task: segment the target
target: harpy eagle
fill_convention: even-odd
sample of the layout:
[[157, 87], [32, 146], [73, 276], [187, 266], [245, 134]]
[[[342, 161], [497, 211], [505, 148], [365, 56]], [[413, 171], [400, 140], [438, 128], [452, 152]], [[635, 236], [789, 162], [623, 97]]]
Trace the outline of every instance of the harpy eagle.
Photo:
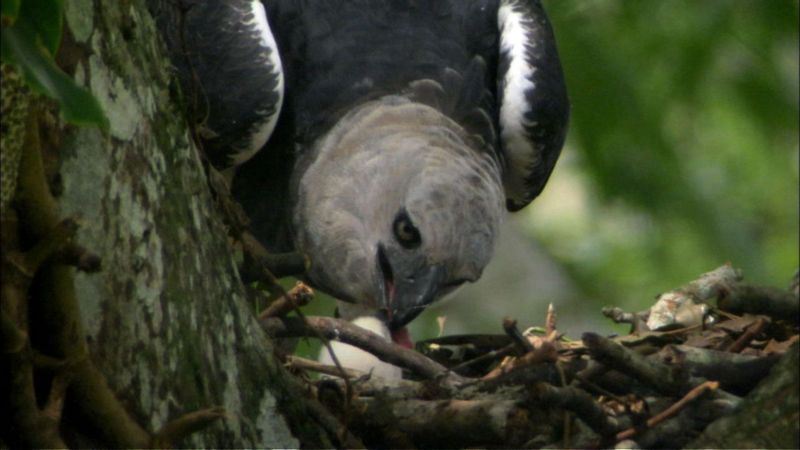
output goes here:
[[200, 124], [205, 154], [219, 168], [237, 167], [232, 191], [250, 216], [254, 233], [270, 251], [301, 251], [310, 258], [309, 283], [341, 300], [338, 311], [344, 317], [410, 347], [405, 325], [432, 302], [466, 282], [476, 281], [490, 259], [504, 210], [518, 211], [540, 194], [564, 144], [569, 109], [564, 80], [551, 27], [539, 0], [172, 0], [153, 0], [154, 9], [194, 119]]

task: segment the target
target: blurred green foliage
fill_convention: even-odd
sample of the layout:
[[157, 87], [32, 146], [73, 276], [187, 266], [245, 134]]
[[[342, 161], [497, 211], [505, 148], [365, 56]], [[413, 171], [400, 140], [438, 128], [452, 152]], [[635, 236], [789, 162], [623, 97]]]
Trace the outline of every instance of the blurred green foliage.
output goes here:
[[[605, 303], [644, 307], [658, 291], [674, 288], [727, 261], [744, 269], [747, 279], [784, 287], [798, 266], [798, 29], [799, 1], [716, 0], [570, 1], [545, 1], [556, 34], [572, 106], [571, 126], [565, 153], [542, 197], [527, 212], [532, 233], [570, 272], [585, 293]], [[578, 197], [577, 202], [564, 202], [568, 197]], [[580, 211], [563, 211], [576, 206]]]

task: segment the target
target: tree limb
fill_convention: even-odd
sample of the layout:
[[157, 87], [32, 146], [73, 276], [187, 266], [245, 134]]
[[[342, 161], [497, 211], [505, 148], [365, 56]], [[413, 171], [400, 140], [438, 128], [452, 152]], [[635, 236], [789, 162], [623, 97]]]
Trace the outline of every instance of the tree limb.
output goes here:
[[448, 370], [439, 364], [416, 352], [403, 348], [385, 340], [376, 334], [343, 320], [327, 317], [307, 316], [305, 324], [301, 318], [290, 317], [278, 318], [268, 318], [260, 321], [265, 331], [274, 338], [299, 337], [314, 337], [318, 334], [329, 340], [337, 340], [356, 347], [371, 353], [383, 361], [409, 370], [425, 378], [439, 380], [446, 386], [456, 386], [464, 383], [467, 379]]

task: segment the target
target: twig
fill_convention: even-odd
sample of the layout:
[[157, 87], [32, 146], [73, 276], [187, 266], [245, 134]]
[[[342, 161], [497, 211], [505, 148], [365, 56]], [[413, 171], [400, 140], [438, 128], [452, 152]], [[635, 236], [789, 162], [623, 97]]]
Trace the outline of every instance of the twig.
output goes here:
[[589, 390], [609, 398], [613, 399], [619, 403], [623, 403], [623, 399], [612, 392], [611, 392], [595, 383], [594, 382], [584, 378], [579, 372], [575, 377], [572, 384], [578, 383], [584, 386]]
[[543, 362], [555, 362], [558, 358], [558, 347], [554, 306], [550, 304], [546, 315], [545, 336], [541, 337], [535, 336], [529, 337], [519, 331], [516, 320], [509, 318], [504, 318], [502, 325], [505, 332], [512, 340], [515, 345], [526, 352], [521, 356], [516, 358], [507, 358], [504, 362], [482, 377], [481, 381], [491, 380], [509, 373], [520, 368]]
[[[305, 405], [309, 413], [315, 422], [321, 426], [329, 436], [332, 436], [339, 440], [340, 447], [351, 449], [362, 449], [366, 447], [360, 439], [352, 433], [342, 433], [342, 426], [333, 415], [327, 411], [323, 405], [314, 399], [313, 401], [306, 401]], [[346, 399], [346, 405], [349, 405]]]
[[667, 395], [679, 395], [687, 385], [688, 373], [683, 376], [668, 366], [659, 362], [647, 359], [643, 356], [611, 340], [594, 333], [584, 333], [582, 339], [593, 358], [609, 367], [628, 374], [650, 385], [660, 392]]
[[740, 272], [728, 263], [702, 275], [697, 279], [678, 289], [692, 296], [699, 301], [704, 301], [718, 296], [728, 290], [743, 278]]
[[110, 447], [133, 447], [142, 448], [148, 445], [151, 438], [149, 433], [135, 420], [130, 415], [111, 389], [102, 373], [101, 374], [88, 357], [75, 363], [72, 381], [68, 387], [67, 400], [73, 413], [84, 419], [97, 434], [96, 438]]
[[[259, 275], [259, 279], [266, 280], [273, 291], [279, 293], [283, 299], [290, 299], [289, 295], [278, 282], [277, 278], [270, 269], [267, 259], [268, 254], [261, 244], [249, 233], [245, 232], [242, 236], [242, 241], [245, 252], [245, 268], [249, 267]], [[296, 313], [304, 328], [310, 330], [310, 337], [316, 337], [322, 344], [330, 356], [335, 366], [343, 373], [345, 372], [327, 337], [317, 330], [309, 323], [308, 319], [296, 303], [290, 302], [291, 306]], [[346, 389], [344, 416], [341, 421], [345, 424], [349, 422], [347, 415], [350, 411], [349, 402], [353, 395], [353, 390], [349, 377], [345, 376], [344, 381]], [[349, 442], [348, 431], [345, 426], [341, 433], [334, 434], [342, 442]], [[311, 262], [303, 255], [303, 266], [305, 271]], [[267, 317], [258, 319], [263, 323], [272, 319]], [[261, 314], [266, 316], [267, 311]]]
[[[27, 333], [18, 328], [17, 324], [13, 321], [9, 315], [4, 309], [0, 309], [0, 339], [0, 351], [5, 354], [18, 353], [24, 350], [27, 343]], [[7, 303], [5, 298], [3, 298], [3, 306]]]
[[4, 283], [16, 283], [20, 287], [27, 290], [31, 280], [44, 263], [58, 252], [60, 248], [66, 244], [68, 240], [72, 238], [77, 230], [77, 222], [71, 218], [63, 220], [57, 224], [32, 248], [24, 252], [7, 252], [3, 261], [4, 275]]
[[545, 324], [545, 336], [549, 336], [554, 334], [557, 328], [556, 324], [557, 318], [555, 310], [553, 303], [549, 303], [546, 315]]
[[186, 437], [211, 425], [212, 423], [225, 416], [225, 409], [220, 407], [214, 407], [185, 414], [169, 422], [153, 435], [151, 442], [151, 448], [166, 448], [174, 446]]
[[42, 368], [55, 371], [61, 370], [65, 367], [70, 364], [70, 361], [66, 359], [53, 357], [39, 352], [34, 349], [32, 349], [31, 359], [34, 367], [38, 369]]
[[499, 377], [519, 368], [545, 362], [556, 362], [558, 358], [558, 338], [555, 326], [555, 312], [552, 304], [549, 305], [546, 319], [545, 336], [541, 337], [536, 336], [527, 337], [521, 333], [516, 326], [516, 320], [505, 318], [503, 322], [503, 328], [507, 335], [515, 342], [517, 346], [526, 351], [525, 355], [515, 358], [510, 358], [480, 379], [484, 381]]
[[383, 361], [401, 367], [406, 368], [428, 379], [440, 379], [446, 385], [454, 386], [462, 384], [468, 379], [449, 371], [443, 366], [419, 353], [409, 350], [386, 341], [376, 334], [343, 320], [327, 317], [308, 316], [304, 319], [290, 317], [265, 319], [260, 321], [262, 326], [268, 334], [274, 338], [295, 337], [315, 337], [319, 335], [329, 340], [337, 340], [356, 347], [371, 353]]
[[38, 409], [36, 395], [33, 380], [33, 367], [30, 356], [30, 347], [27, 334], [20, 330], [4, 311], [0, 309], [0, 317], [2, 317], [2, 338], [11, 337], [14, 342], [4, 340], [2, 347], [4, 351], [1, 355], [2, 359], [3, 401], [4, 408], [13, 413], [7, 425], [15, 432], [8, 436], [3, 436], [8, 447], [55, 448], [64, 448], [65, 444], [58, 433], [58, 422], [51, 419]]
[[450, 368], [451, 371], [458, 373], [463, 369], [472, 365], [482, 363], [506, 356], [510, 355], [518, 350], [516, 342], [499, 349], [490, 351], [484, 354], [469, 360], [463, 362]]
[[[245, 257], [245, 263], [242, 271], [243, 278], [252, 281], [259, 279], [263, 279], [263, 269], [267, 269], [272, 276], [279, 278], [292, 275], [296, 276], [305, 273], [311, 263], [305, 255], [295, 252], [277, 254], [268, 252], [254, 236], [249, 232], [244, 231], [241, 236], [242, 247]], [[265, 281], [272, 281], [268, 279]]]
[[101, 270], [101, 258], [83, 247], [73, 242], [69, 242], [60, 250], [56, 256], [56, 261], [59, 263], [75, 266], [77, 269], [87, 273], [94, 273]]
[[[655, 426], [674, 415], [691, 402], [699, 397], [708, 390], [716, 390], [720, 384], [715, 381], [707, 381], [692, 389], [681, 399], [660, 413], [647, 420], [646, 424], [647, 428], [651, 428]], [[616, 440], [620, 441], [631, 438], [642, 430], [634, 427], [617, 433]]]
[[[564, 411], [564, 419], [563, 442], [565, 447], [570, 447], [570, 440], [572, 433], [572, 422], [569, 411]], [[554, 364], [559, 376], [560, 383], [562, 388], [566, 388], [567, 384], [566, 373], [559, 360], [556, 360]], [[552, 325], [547, 327], [550, 329], [548, 336], [555, 336], [556, 333], [554, 315], [552, 318]], [[554, 309], [551, 303], [548, 309], [548, 322], [551, 320], [550, 312], [555, 310]]]
[[768, 323], [763, 317], [759, 317], [754, 323], [748, 326], [739, 338], [730, 345], [726, 350], [727, 352], [738, 353], [745, 349], [752, 340], [761, 333]]
[[631, 333], [647, 330], [646, 322], [649, 315], [649, 311], [639, 312], [627, 312], [618, 307], [603, 307], [601, 311], [604, 316], [610, 319], [615, 323], [622, 324], [631, 324]]
[[[586, 367], [578, 372], [575, 376], [575, 380], [584, 383], [591, 383], [596, 386], [593, 379], [600, 377], [607, 373], [610, 369], [603, 364], [597, 361], [590, 359]], [[603, 393], [605, 396], [605, 392], [600, 392]]]
[[308, 370], [316, 372], [341, 378], [359, 378], [369, 374], [348, 368], [340, 368], [335, 366], [324, 364], [308, 359], [291, 355], [286, 357], [286, 365], [291, 368], [297, 369]]
[[574, 387], [557, 387], [544, 383], [538, 383], [535, 388], [535, 398], [546, 404], [559, 406], [574, 413], [597, 433], [604, 437], [614, 435], [618, 429], [617, 424], [609, 418], [605, 410], [592, 397], [592, 396], [584, 391]]
[[67, 389], [71, 380], [71, 373], [65, 370], [62, 370], [55, 375], [52, 381], [49, 394], [43, 411], [44, 415], [45, 415], [56, 423], [60, 422], [63, 409], [66, 392]]
[[[283, 312], [287, 307], [295, 311], [298, 317], [312, 333], [309, 337], [317, 337], [331, 357], [333, 364], [345, 373], [328, 339], [308, 323], [308, 319], [299, 307], [299, 302], [289, 301], [292, 297], [279, 283], [278, 277], [273, 273], [274, 267], [270, 267], [267, 259], [269, 254], [260, 243], [250, 233], [246, 232], [241, 235], [245, 254], [245, 264], [243, 275], [255, 273], [257, 279], [266, 281], [268, 288], [272, 293], [280, 296], [273, 304], [278, 303], [273, 309], [269, 307], [259, 315], [259, 319], [262, 323], [273, 315], [279, 316], [289, 312]], [[349, 379], [345, 376], [346, 392], [346, 403], [352, 397], [352, 388]], [[310, 263], [307, 258], [303, 255], [303, 267], [307, 268]], [[302, 301], [310, 300], [309, 295], [314, 294], [310, 292], [305, 297]], [[296, 285], [299, 294], [305, 292]], [[342, 440], [346, 440], [347, 436], [344, 436]], [[344, 410], [349, 412], [349, 407]]]
[[518, 346], [522, 351], [527, 352], [535, 351], [533, 344], [521, 333], [517, 327], [517, 321], [509, 317], [505, 317], [502, 322], [502, 326], [505, 332]]
[[545, 362], [553, 362], [557, 361], [558, 355], [554, 342], [542, 338], [540, 346], [520, 357], [512, 359], [506, 364], [497, 367], [482, 378], [482, 382], [505, 375], [520, 368]]
[[[345, 388], [344, 410], [341, 419], [342, 425], [335, 430], [331, 435], [336, 437], [342, 443], [349, 443], [348, 447], [353, 448], [354, 445], [358, 447], [363, 447], [358, 437], [350, 435], [348, 426], [349, 422], [350, 402], [354, 395], [352, 384], [347, 372], [340, 362], [329, 340], [316, 330], [312, 333], [320, 341], [332, 360], [336, 369], [341, 373]], [[305, 326], [310, 327], [307, 316], [301, 311], [299, 302], [291, 302], [292, 307]], [[288, 293], [284, 291], [281, 298], [286, 299], [290, 298]], [[264, 269], [265, 274], [272, 276], [268, 269]], [[308, 301], [310, 301], [312, 293], [306, 296]], [[278, 286], [282, 292], [282, 287]]]
[[720, 390], [724, 389], [736, 393], [747, 393], [762, 379], [767, 376], [776, 362], [780, 359], [780, 355], [775, 354], [764, 356], [747, 355], [681, 345], [670, 345], [663, 348], [656, 354], [650, 356], [647, 358], [656, 358], [664, 363], [683, 367], [695, 376], [720, 382]]
[[[257, 239], [248, 232], [244, 232], [241, 237], [245, 256], [245, 266], [243, 270], [243, 275], [249, 274], [255, 274], [255, 278], [266, 281], [269, 289], [281, 296], [274, 303], [259, 315], [259, 320], [263, 322], [273, 316], [279, 316], [288, 313], [287, 307], [295, 311], [298, 317], [308, 329], [312, 331], [311, 337], [316, 337], [323, 345], [337, 368], [345, 374], [344, 370], [327, 338], [312, 327], [305, 315], [299, 307], [301, 302], [309, 302], [314, 292], [309, 292], [297, 285], [295, 287], [298, 291], [298, 301], [291, 301], [292, 297], [279, 283], [274, 271], [282, 268], [270, 264], [270, 255]], [[346, 387], [346, 403], [352, 396], [352, 388], [349, 378], [345, 376], [344, 379]], [[302, 259], [302, 274], [308, 267], [310, 262], [305, 255], [294, 254]], [[346, 433], [340, 440], [347, 441]], [[349, 411], [349, 408], [345, 408], [345, 412]], [[348, 422], [346, 416], [344, 422]]]
[[[471, 400], [445, 399], [440, 400], [394, 399], [377, 397], [363, 401], [364, 409], [355, 413], [354, 424], [357, 428], [366, 429], [366, 435], [385, 433], [387, 429], [397, 429], [407, 436], [413, 444], [420, 447], [449, 448], [500, 446], [513, 448], [521, 446], [535, 431], [535, 426], [526, 412], [520, 408], [518, 400], [491, 398]], [[408, 443], [404, 443], [403, 448], [408, 447]]]
[[470, 387], [475, 384], [477, 390], [483, 392], [494, 392], [504, 386], [532, 385], [539, 382], [545, 382], [550, 384], [557, 385], [561, 383], [561, 377], [557, 367], [554, 363], [543, 363], [545, 364], [525, 365], [517, 366], [498, 375], [492, 378], [486, 379], [480, 379], [467, 384], [465, 387]]
[[289, 290], [286, 294], [273, 301], [266, 309], [259, 314], [258, 319], [261, 320], [271, 317], [280, 317], [285, 315], [299, 307], [307, 305], [313, 299], [314, 293], [312, 289], [300, 281], [298, 281], [293, 288]]
[[800, 320], [800, 301], [793, 292], [770, 287], [743, 285], [737, 285], [731, 287], [718, 297], [717, 306], [721, 309], [737, 314], [749, 313], [754, 314], [763, 314], [775, 319], [796, 321]]
[[[433, 392], [430, 385], [423, 381], [421, 382], [409, 380], [396, 380], [389, 384], [384, 380], [378, 377], [372, 377], [368, 374], [362, 374], [359, 372], [354, 372], [353, 382], [358, 398], [374, 397], [400, 398], [404, 399], [426, 397], [430, 397]], [[343, 380], [339, 379], [326, 379], [317, 383], [318, 387], [322, 382], [333, 381], [343, 387]], [[460, 392], [464, 392], [463, 388]]]

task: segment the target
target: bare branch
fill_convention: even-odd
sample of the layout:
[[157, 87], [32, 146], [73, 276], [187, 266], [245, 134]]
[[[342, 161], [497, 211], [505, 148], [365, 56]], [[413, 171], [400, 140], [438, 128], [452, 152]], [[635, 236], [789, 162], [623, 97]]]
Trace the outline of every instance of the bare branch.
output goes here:
[[304, 320], [290, 317], [280, 318], [269, 318], [260, 321], [266, 332], [274, 338], [297, 337], [314, 337], [318, 334], [329, 340], [337, 340], [356, 347], [371, 353], [383, 361], [412, 371], [425, 378], [440, 380], [446, 385], [454, 386], [464, 383], [467, 379], [449, 371], [444, 367], [423, 355], [388, 342], [376, 334], [343, 320], [327, 317], [308, 316]]
[[[717, 389], [720, 384], [714, 381], [707, 381], [692, 389], [682, 398], [667, 409], [647, 420], [646, 424], [649, 429], [673, 416], [691, 402], [699, 397], [707, 391]], [[622, 441], [632, 437], [642, 430], [633, 427], [616, 434], [617, 441]]]
[[285, 315], [297, 308], [308, 304], [313, 299], [314, 293], [312, 289], [302, 282], [298, 281], [295, 286], [285, 294], [274, 301], [263, 311], [258, 316], [259, 320], [263, 320], [272, 317], [280, 317]]
[[162, 427], [158, 432], [153, 435], [151, 443], [151, 448], [165, 448], [172, 447], [186, 437], [209, 426], [217, 420], [225, 416], [225, 409], [220, 407], [215, 407], [196, 411], [183, 415], [171, 421]]

